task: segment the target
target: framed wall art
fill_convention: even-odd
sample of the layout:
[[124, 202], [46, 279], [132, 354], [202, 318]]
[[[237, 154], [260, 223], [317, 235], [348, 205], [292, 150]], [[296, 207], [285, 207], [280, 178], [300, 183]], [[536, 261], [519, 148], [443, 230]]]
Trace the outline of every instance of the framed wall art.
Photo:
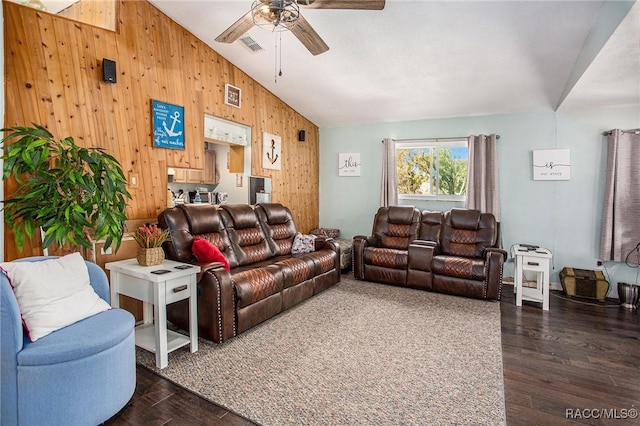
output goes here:
[[225, 104], [238, 108], [241, 108], [241, 89], [230, 84], [225, 84]]
[[263, 132], [263, 144], [262, 167], [266, 169], [281, 170], [281, 137], [279, 136]]
[[339, 153], [338, 166], [338, 176], [352, 176], [357, 177], [361, 175], [361, 153]]
[[152, 111], [153, 141], [153, 147], [185, 150], [184, 119], [184, 107], [170, 104], [155, 100], [152, 100], [151, 113]]
[[570, 149], [555, 149], [551, 150], [533, 150], [533, 180], [570, 180], [570, 171], [571, 167], [570, 154]]

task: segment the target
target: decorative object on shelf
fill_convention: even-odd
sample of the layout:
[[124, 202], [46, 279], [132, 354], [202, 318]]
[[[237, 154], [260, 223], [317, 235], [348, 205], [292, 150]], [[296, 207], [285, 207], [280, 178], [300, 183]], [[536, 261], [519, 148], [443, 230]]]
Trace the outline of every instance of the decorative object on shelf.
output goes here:
[[552, 150], [533, 150], [533, 180], [570, 180], [570, 167], [571, 169], [570, 153], [570, 149], [556, 149]]
[[153, 147], [185, 150], [184, 119], [184, 107], [170, 104], [155, 100], [152, 100], [153, 143]]
[[20, 251], [24, 248], [25, 238], [33, 238], [35, 230], [41, 229], [43, 237], [42, 246], [46, 250], [54, 241], [60, 248], [66, 245], [91, 248], [88, 231], [98, 240], [105, 238], [105, 250], [115, 242], [117, 251], [123, 236], [127, 202], [131, 197], [126, 188], [126, 179], [118, 160], [101, 148], [86, 148], [76, 145], [72, 137], [57, 140], [46, 128], [33, 123], [33, 127], [16, 127], [0, 130], [7, 133], [0, 143], [3, 149], [3, 179], [14, 178], [18, 187], [6, 196], [3, 208], [6, 222], [14, 232], [16, 245]]
[[139, 247], [138, 252], [136, 258], [139, 264], [143, 266], [153, 266], [162, 264], [165, 258], [163, 249], [161, 247], [151, 248], [145, 248]]
[[230, 84], [225, 84], [225, 99], [224, 103], [237, 108], [241, 108], [241, 89]]
[[339, 176], [353, 176], [357, 177], [361, 175], [361, 153], [339, 153], [339, 164], [338, 166]]
[[214, 139], [213, 143], [221, 142], [225, 142], [225, 144], [229, 144], [246, 146], [248, 141], [251, 139], [251, 127], [238, 123], [213, 116], [204, 113], [204, 132], [203, 136], [207, 139]]
[[281, 170], [281, 137], [279, 136], [263, 132], [263, 156], [262, 167], [266, 169]]
[[161, 246], [168, 237], [169, 235], [169, 231], [160, 229], [157, 225], [153, 224], [151, 225], [141, 226], [133, 232], [133, 237], [139, 245], [137, 256], [137, 260], [140, 265], [147, 266], [152, 266], [162, 264], [165, 258], [163, 250]]

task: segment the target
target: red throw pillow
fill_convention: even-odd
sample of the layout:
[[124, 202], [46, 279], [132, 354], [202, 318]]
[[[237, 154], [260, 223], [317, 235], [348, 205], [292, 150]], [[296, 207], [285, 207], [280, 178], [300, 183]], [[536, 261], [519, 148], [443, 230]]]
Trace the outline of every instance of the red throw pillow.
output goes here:
[[196, 237], [193, 241], [192, 248], [192, 253], [200, 263], [220, 262], [224, 264], [224, 268], [228, 271], [231, 269], [228, 261], [226, 258], [218, 248], [206, 239]]

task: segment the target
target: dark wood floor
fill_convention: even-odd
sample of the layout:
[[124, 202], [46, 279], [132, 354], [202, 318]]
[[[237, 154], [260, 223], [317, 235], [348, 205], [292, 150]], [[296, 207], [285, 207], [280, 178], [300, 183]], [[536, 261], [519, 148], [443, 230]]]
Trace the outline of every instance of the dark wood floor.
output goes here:
[[[543, 312], [538, 304], [525, 302], [524, 307], [518, 308], [514, 305], [513, 287], [507, 285], [501, 302], [502, 322], [502, 344], [507, 425], [549, 425], [582, 424], [623, 426], [640, 424], [640, 418], [630, 418], [640, 407], [640, 316], [637, 310], [593, 305], [584, 300], [568, 300], [559, 292], [552, 292], [549, 312]], [[136, 391], [130, 404], [106, 424], [112, 425], [253, 425], [253, 423], [159, 377], [142, 367], [138, 367]], [[599, 415], [616, 415], [616, 420], [595, 419]]]

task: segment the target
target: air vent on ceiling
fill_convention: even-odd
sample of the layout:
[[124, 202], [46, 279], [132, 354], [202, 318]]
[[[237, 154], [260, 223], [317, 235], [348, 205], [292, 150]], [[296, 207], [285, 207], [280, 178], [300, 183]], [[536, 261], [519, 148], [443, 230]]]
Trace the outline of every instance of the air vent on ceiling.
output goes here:
[[260, 45], [250, 36], [247, 36], [240, 38], [240, 41], [251, 50], [255, 52], [257, 52], [265, 49]]

